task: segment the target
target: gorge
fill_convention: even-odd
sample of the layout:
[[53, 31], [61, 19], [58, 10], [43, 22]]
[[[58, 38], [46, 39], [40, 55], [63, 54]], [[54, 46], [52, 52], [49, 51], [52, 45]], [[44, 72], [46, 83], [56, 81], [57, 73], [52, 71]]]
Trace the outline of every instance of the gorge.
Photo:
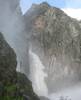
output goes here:
[[[77, 91], [76, 87], [80, 87], [81, 79], [81, 26], [80, 22], [76, 19], [72, 18], [66, 14], [61, 10], [60, 9], [55, 7], [51, 7], [50, 5], [45, 2], [44, 2], [40, 4], [33, 4], [31, 8], [23, 15], [22, 14], [21, 9], [19, 5], [19, 0], [14, 0], [12, 3], [12, 0], [4, 0], [0, 0], [0, 14], [1, 12], [0, 21], [0, 32], [2, 32], [6, 40], [13, 49], [15, 52], [17, 56], [17, 71], [23, 73], [31, 80], [34, 92], [40, 97], [41, 96], [45, 96], [52, 100], [57, 99], [52, 96], [56, 95], [53, 93], [55, 93], [59, 94], [59, 92], [62, 91], [60, 94], [66, 91], [67, 87], [73, 94], [73, 86], [75, 89], [75, 91]], [[65, 93], [69, 96], [71, 95], [67, 92]], [[73, 100], [78, 100], [75, 98], [70, 98]], [[81, 91], [81, 88], [77, 90]]]

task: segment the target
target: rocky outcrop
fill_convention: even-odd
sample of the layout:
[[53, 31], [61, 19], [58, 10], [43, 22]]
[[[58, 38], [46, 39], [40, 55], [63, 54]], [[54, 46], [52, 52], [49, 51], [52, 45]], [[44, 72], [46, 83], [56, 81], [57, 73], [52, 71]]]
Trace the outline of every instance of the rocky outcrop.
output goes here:
[[[17, 81], [17, 76], [16, 69], [17, 63], [16, 59], [16, 55], [13, 50], [8, 44], [3, 37], [1, 33], [0, 34], [0, 98], [3, 100], [3, 96], [5, 100], [6, 98], [5, 97], [9, 96], [13, 96], [14, 95], [16, 91], [14, 90], [13, 89], [13, 88]], [[7, 91], [10, 89], [12, 89], [12, 91]]]
[[[20, 7], [20, 0], [12, 0], [14, 1], [10, 0], [5, 0], [7, 1], [3, 0], [0, 0], [0, 32], [2, 32], [6, 40], [9, 44], [14, 50], [17, 56], [17, 64], [18, 62], [17, 67], [17, 71], [19, 71], [28, 75], [29, 71], [28, 59], [28, 55], [27, 53], [28, 49], [28, 45], [27, 34], [25, 37], [25, 33], [26, 33], [24, 29], [24, 24], [22, 14]], [[21, 65], [21, 69], [20, 67]]]
[[0, 83], [5, 84], [9, 83], [12, 84], [16, 82], [16, 76], [17, 78], [16, 73], [16, 65], [17, 67], [16, 55], [13, 50], [8, 44], [3, 37], [1, 33], [0, 34]]
[[16, 55], [12, 48], [11, 48], [5, 40], [1, 33], [0, 34], [0, 99], [3, 100], [10, 100], [8, 99], [12, 100], [16, 100], [14, 99], [18, 100], [22, 100], [20, 99], [25, 100], [39, 100], [39, 99], [35, 93], [33, 91], [31, 82], [27, 79], [25, 75], [17, 72], [16, 71], [17, 64]]
[[[55, 91], [59, 90], [59, 88], [64, 87], [66, 87], [76, 82], [77, 81], [81, 80], [80, 76], [81, 74], [81, 62], [80, 58], [81, 52], [80, 47], [80, 43], [81, 37], [80, 39], [81, 33], [81, 28], [79, 23], [80, 22], [75, 19], [72, 18], [67, 15], [61, 10], [58, 8], [52, 7], [48, 5], [48, 4], [44, 2], [44, 3], [37, 5], [32, 6], [28, 12], [24, 15], [25, 22], [26, 24], [25, 26], [27, 31], [27, 35], [29, 35], [30, 41], [30, 48], [33, 52], [39, 56], [41, 61], [45, 67], [45, 71], [48, 75], [48, 77], [46, 79], [47, 85], [50, 91]], [[58, 89], [55, 88], [57, 88], [58, 86]]]
[[19, 73], [17, 73], [17, 78], [18, 90], [20, 91], [20, 95], [22, 95], [23, 96], [25, 100], [39, 100], [39, 97], [34, 93], [32, 88], [32, 84], [28, 78], [23, 74]]
[[[12, 1], [10, 0], [0, 0], [0, 31], [3, 32], [4, 35], [9, 44], [13, 47], [17, 55], [18, 68], [18, 72], [19, 71], [23, 73], [27, 76], [30, 74], [29, 71], [29, 49], [36, 54], [40, 59], [41, 63], [45, 66], [45, 70], [43, 70], [47, 73], [48, 77], [45, 80], [47, 84], [49, 91], [55, 91], [59, 90], [59, 86], [60, 88], [63, 86], [67, 87], [67, 85], [74, 83], [81, 80], [80, 76], [81, 74], [81, 32], [81, 22], [79, 22], [75, 19], [73, 19], [68, 16], [61, 10], [55, 7], [52, 7], [45, 2], [41, 4], [37, 5], [34, 4], [24, 16], [22, 16], [21, 11], [19, 5], [19, 0], [15, 1], [17, 0]], [[12, 72], [12, 69], [14, 70], [13, 73], [9, 73], [4, 71], [4, 68], [1, 67], [2, 72], [4, 72], [4, 74], [1, 73], [2, 77], [4, 77], [0, 79], [1, 80], [1, 84], [4, 83], [5, 85], [7, 79], [12, 83], [16, 81], [17, 80], [12, 79], [14, 81], [11, 81], [12, 75], [14, 77], [16, 77], [16, 74], [13, 74], [17, 72], [15, 70], [16, 66], [15, 58], [13, 58], [14, 60], [13, 62], [12, 59], [10, 59], [11, 62], [9, 63], [9, 59], [5, 58], [4, 55], [3, 49], [1, 52], [2, 58], [0, 59], [5, 59], [1, 64], [2, 65], [7, 66], [8, 63], [9, 65], [8, 67], [10, 72]], [[27, 78], [25, 76], [19, 75], [18, 77], [23, 77], [22, 80], [19, 78], [19, 82]], [[5, 50], [6, 52], [4, 53], [9, 54], [9, 57], [12, 57], [11, 54], [12, 53]], [[12, 62], [15, 64], [11, 66], [13, 67], [14, 65], [14, 68], [9, 68], [10, 67]], [[2, 82], [2, 79], [4, 79], [5, 77], [5, 81]], [[5, 65], [4, 61], [6, 62], [6, 65]], [[21, 89], [21, 93], [22, 91], [22, 90], [23, 86]], [[4, 45], [2, 46], [6, 48]], [[16, 55], [14, 54], [13, 54], [14, 56]], [[2, 11], [3, 8], [3, 13]], [[8, 76], [9, 74], [9, 77], [6, 76]]]

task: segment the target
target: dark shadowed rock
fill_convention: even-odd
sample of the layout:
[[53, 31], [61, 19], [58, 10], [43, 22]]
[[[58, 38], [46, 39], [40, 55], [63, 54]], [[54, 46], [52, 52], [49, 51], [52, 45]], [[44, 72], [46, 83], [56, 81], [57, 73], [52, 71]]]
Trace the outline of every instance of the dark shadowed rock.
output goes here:
[[16, 55], [13, 50], [8, 44], [3, 37], [1, 33], [0, 34], [0, 82], [4, 84], [11, 83], [11, 84], [16, 82], [16, 76], [17, 78], [16, 73], [16, 65], [17, 67]]
[[10, 100], [21, 100], [22, 97], [22, 100], [39, 100], [39, 99], [35, 93], [33, 91], [31, 82], [28, 80], [24, 74], [18, 73], [16, 71], [17, 63], [16, 59], [16, 55], [12, 48], [11, 48], [5, 40], [1, 33], [0, 34], [0, 99], [3, 100], [7, 100], [8, 97]]
[[[14, 87], [14, 83], [15, 85], [17, 81], [16, 66], [17, 66], [16, 55], [13, 50], [8, 44], [5, 40], [1, 33], [0, 34], [0, 96], [1, 100], [3, 100], [3, 97], [10, 95], [8, 96], [13, 96], [14, 95], [16, 91], [12, 89], [14, 88], [17, 89]], [[5, 97], [4, 99], [6, 99]], [[10, 90], [12, 91], [9, 91]]]
[[[3, 0], [0, 0], [0, 32], [2, 32], [6, 40], [9, 44], [12, 48], [13, 47], [14, 50], [17, 56], [17, 64], [18, 62], [17, 67], [17, 71], [19, 71], [28, 75], [29, 73], [28, 58], [28, 52], [27, 54], [28, 49], [28, 45], [27, 36], [24, 35], [25, 33], [23, 19], [21, 9], [19, 3], [20, 5], [20, 0], [5, 0], [7, 1]], [[21, 65], [21, 69], [20, 67]]]
[[17, 82], [20, 93], [20, 96], [21, 94], [24, 98], [24, 100], [39, 100], [38, 96], [34, 93], [32, 88], [32, 84], [29, 80], [24, 74], [18, 73], [17, 74]]

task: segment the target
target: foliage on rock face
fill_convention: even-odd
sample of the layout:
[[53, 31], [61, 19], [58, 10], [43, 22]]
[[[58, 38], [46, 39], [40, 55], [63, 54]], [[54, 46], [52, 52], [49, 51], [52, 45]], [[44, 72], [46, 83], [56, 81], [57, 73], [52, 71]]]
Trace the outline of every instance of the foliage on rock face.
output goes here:
[[13, 50], [8, 44], [5, 40], [1, 33], [0, 34], [0, 99], [3, 100], [9, 100], [9, 96], [13, 97], [15, 95], [16, 89], [15, 85], [17, 80], [16, 77], [17, 79], [16, 70], [17, 63], [16, 59], [16, 55]]
[[27, 79], [25, 75], [20, 73], [17, 73], [17, 83], [13, 84], [3, 85], [4, 84], [0, 85], [0, 99], [3, 100], [39, 100], [39, 99], [35, 93], [33, 91], [31, 82]]
[[13, 50], [8, 44], [3, 37], [1, 33], [0, 34], [0, 100], [39, 100], [39, 99], [35, 94], [33, 91], [31, 82], [26, 78], [26, 76], [20, 73], [17, 73], [16, 70], [17, 63], [16, 59], [16, 55]]
[[26, 79], [28, 78], [23, 74], [19, 73], [18, 72], [17, 77], [18, 88], [21, 94], [23, 94], [24, 97], [28, 96], [26, 97], [30, 98], [27, 100], [39, 100], [39, 99], [35, 93], [34, 94], [32, 87], [32, 83], [28, 80], [30, 79]]
[[1, 92], [3, 93], [0, 95], [0, 99], [3, 100], [24, 100], [24, 98], [21, 94], [20, 96], [19, 93], [17, 89], [17, 85], [16, 84], [12, 84], [8, 86], [9, 85], [6, 86], [5, 84], [3, 87], [3, 91], [0, 91]]

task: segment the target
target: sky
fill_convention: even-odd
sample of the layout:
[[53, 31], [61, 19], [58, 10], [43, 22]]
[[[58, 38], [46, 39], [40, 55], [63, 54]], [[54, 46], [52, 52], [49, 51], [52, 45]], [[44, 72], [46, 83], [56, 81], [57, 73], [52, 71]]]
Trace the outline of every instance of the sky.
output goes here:
[[20, 5], [22, 9], [23, 14], [30, 8], [33, 3], [39, 4], [40, 3], [44, 2], [44, 1], [48, 2], [51, 6], [54, 6], [60, 8], [66, 12], [64, 13], [66, 13], [70, 16], [74, 18], [77, 18], [79, 21], [81, 18], [81, 13], [80, 15], [81, 9], [81, 0], [21, 0], [20, 3]]

